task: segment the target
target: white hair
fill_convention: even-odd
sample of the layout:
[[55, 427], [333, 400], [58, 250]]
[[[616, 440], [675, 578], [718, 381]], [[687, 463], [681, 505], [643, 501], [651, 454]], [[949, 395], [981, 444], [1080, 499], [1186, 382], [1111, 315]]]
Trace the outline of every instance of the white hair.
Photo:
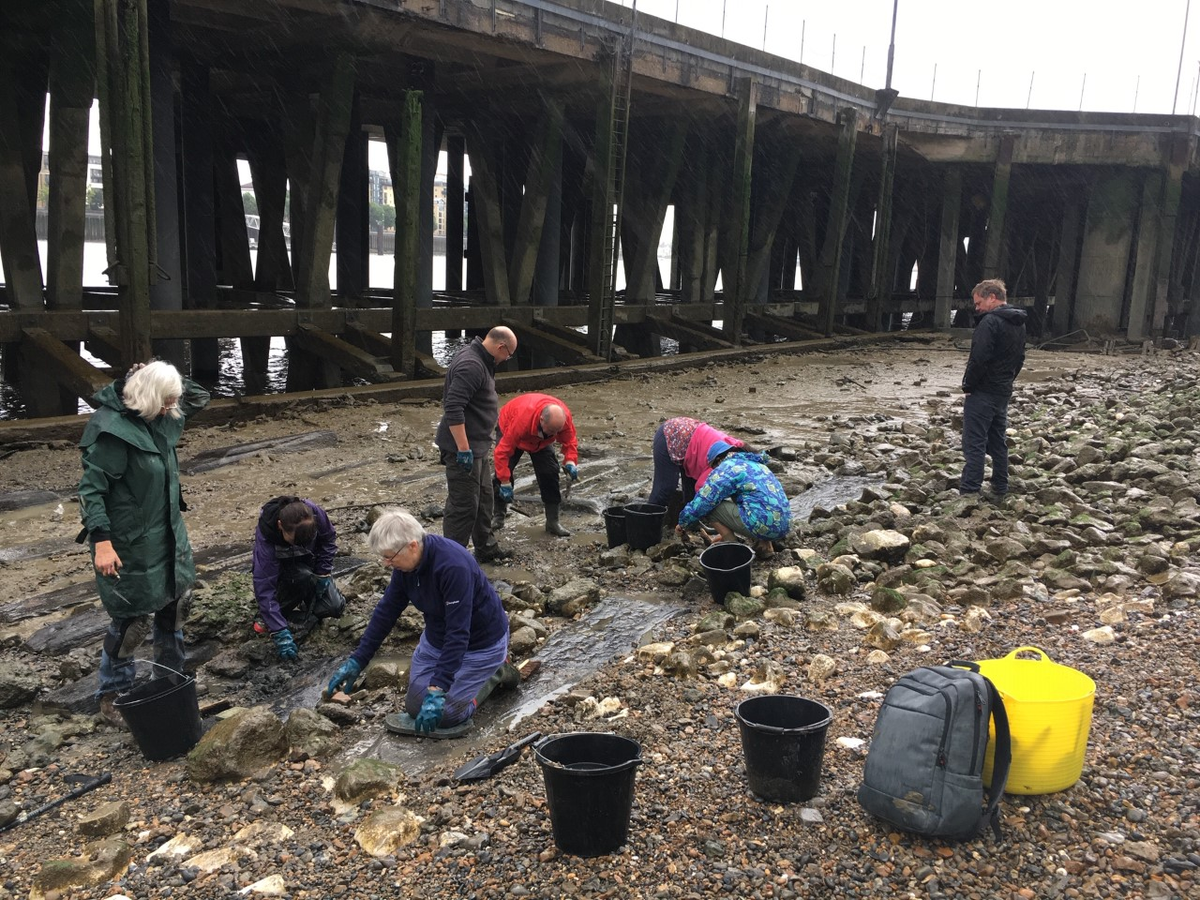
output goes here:
[[406, 510], [399, 508], [392, 508], [384, 511], [372, 526], [368, 538], [370, 550], [374, 555], [384, 555], [399, 551], [412, 542], [416, 541], [423, 544], [426, 532], [420, 522]]
[[[162, 361], [153, 361], [126, 378], [122, 398], [126, 407], [134, 411], [147, 421], [153, 420], [172, 401], [178, 401], [183, 391], [182, 377], [177, 369], [170, 363]], [[178, 409], [172, 408], [165, 413], [173, 418], [179, 418], [181, 414]]]

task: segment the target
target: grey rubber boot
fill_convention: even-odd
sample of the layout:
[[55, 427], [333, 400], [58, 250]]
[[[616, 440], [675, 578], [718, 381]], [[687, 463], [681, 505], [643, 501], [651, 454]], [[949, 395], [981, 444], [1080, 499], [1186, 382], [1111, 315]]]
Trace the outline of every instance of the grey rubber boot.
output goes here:
[[491, 524], [491, 528], [494, 533], [500, 531], [504, 526], [506, 519], [506, 507], [502, 504], [497, 503], [494, 508]]
[[545, 509], [546, 520], [545, 525], [545, 531], [550, 534], [562, 537], [570, 536], [571, 532], [562, 526], [559, 521], [559, 516], [560, 504], [546, 504]]

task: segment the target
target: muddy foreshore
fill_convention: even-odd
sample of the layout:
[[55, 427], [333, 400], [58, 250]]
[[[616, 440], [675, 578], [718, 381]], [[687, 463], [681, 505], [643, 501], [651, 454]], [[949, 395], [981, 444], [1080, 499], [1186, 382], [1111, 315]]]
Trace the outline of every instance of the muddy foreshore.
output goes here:
[[[581, 441], [580, 478], [563, 510], [570, 539], [544, 535], [530, 467], [518, 468], [517, 496], [530, 516], [511, 516], [503, 537], [517, 556], [487, 570], [505, 597], [524, 658], [546, 656], [544, 670], [482, 709], [474, 736], [441, 744], [386, 736], [381, 718], [399, 705], [406, 632], [381, 651], [394, 665], [341, 717], [325, 744], [292, 747], [248, 777], [201, 781], [183, 760], [146, 764], [130, 736], [99, 724], [80, 699], [95, 676], [96, 641], [66, 645], [54, 635], [86, 634], [88, 568], [77, 534], [78, 451], [59, 445], [16, 451], [0, 467], [0, 491], [51, 490], [61, 499], [0, 514], [0, 692], [30, 690], [0, 713], [0, 818], [30, 811], [72, 790], [64, 775], [112, 773], [112, 782], [0, 835], [0, 898], [228, 897], [243, 889], [292, 897], [552, 898], [1075, 897], [1181, 898], [1200, 895], [1200, 696], [1195, 683], [1200, 557], [1199, 357], [1193, 352], [1108, 356], [1031, 351], [1010, 410], [1014, 490], [1004, 508], [966, 504], [954, 492], [964, 348], [940, 336], [888, 346], [743, 361], [554, 390], [572, 409]], [[407, 505], [436, 533], [445, 483], [431, 443], [439, 404], [334, 401], [249, 422], [185, 429], [181, 463], [228, 447], [329, 430], [335, 439], [290, 452], [283, 444], [184, 478], [190, 539], [206, 563], [199, 607], [187, 629], [204, 703], [266, 708], [281, 719], [312, 708], [332, 663], [350, 651], [382, 585], [383, 570], [367, 558], [363, 521], [373, 505]], [[1098, 690], [1081, 780], [1058, 794], [1006, 797], [1002, 840], [947, 844], [895, 833], [865, 814], [854, 799], [880, 696], [897, 677], [920, 664], [998, 657], [1027, 644], [1094, 677]], [[753, 564], [761, 602], [728, 617], [707, 593], [693, 550], [669, 542], [647, 554], [607, 550], [600, 511], [648, 491], [653, 429], [670, 415], [696, 415], [773, 452], [788, 493], [828, 492], [772, 561]], [[262, 502], [284, 491], [308, 496], [330, 510], [340, 534], [350, 614], [311, 637], [295, 667], [274, 664], [267, 641], [254, 637], [244, 555]], [[540, 769], [529, 756], [489, 780], [467, 785], [450, 779], [458, 764], [532, 732], [611, 731], [639, 741], [642, 752], [628, 842], [617, 854], [585, 860], [555, 850]], [[735, 705], [764, 689], [808, 696], [833, 709], [819, 794], [806, 804], [766, 804], [748, 793]], [[361, 798], [346, 799], [344, 770], [364, 757], [393, 767]], [[910, 541], [901, 557], [871, 558], [856, 538], [885, 529]], [[367, 837], [369, 823], [396, 815], [393, 844], [381, 849]], [[787, 568], [792, 599], [765, 592]], [[572, 671], [570, 656], [593, 660]]]

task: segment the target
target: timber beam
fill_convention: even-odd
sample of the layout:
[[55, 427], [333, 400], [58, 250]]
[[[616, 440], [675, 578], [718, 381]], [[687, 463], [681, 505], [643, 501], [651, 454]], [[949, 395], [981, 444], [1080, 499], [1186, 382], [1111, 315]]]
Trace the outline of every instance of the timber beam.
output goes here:
[[[357, 321], [347, 321], [345, 334], [370, 354], [388, 359], [392, 351], [392, 340], [379, 332]], [[439, 378], [445, 376], [445, 368], [441, 366], [431, 354], [419, 350], [415, 352], [416, 378]]]
[[[542, 310], [538, 310], [532, 321], [532, 326], [540, 330], [580, 349], [586, 349], [594, 357], [594, 361], [601, 361], [591, 353], [588, 336], [562, 323], [550, 321], [543, 317]], [[612, 355], [614, 359], [632, 359], [637, 357], [623, 348], [614, 345]], [[530, 325], [522, 323], [521, 327], [522, 331]]]
[[544, 329], [540, 323], [532, 325], [519, 322], [513, 319], [505, 317], [500, 322], [519, 333], [519, 340], [522, 345], [547, 354], [564, 363], [571, 365], [598, 363], [604, 361], [589, 350]]
[[113, 380], [112, 374], [91, 365], [46, 330], [38, 328], [29, 328], [24, 331], [20, 351], [32, 357], [31, 362], [36, 362], [38, 371], [47, 373], [57, 383], [77, 396], [87, 399]]
[[762, 331], [782, 337], [788, 340], [811, 340], [823, 337], [819, 332], [805, 327], [797, 322], [772, 315], [753, 312], [746, 312], [745, 323], [749, 328]]
[[722, 332], [698, 322], [684, 321], [673, 316], [669, 318], [648, 314], [645, 318], [645, 325], [651, 332], [677, 341], [683, 344], [695, 347], [701, 350], [716, 350], [733, 348], [733, 343], [725, 338]]
[[379, 362], [374, 356], [342, 339], [311, 324], [301, 323], [298, 327], [294, 337], [301, 349], [323, 358], [356, 376], [373, 381], [390, 381], [398, 377], [389, 364]]
[[120, 368], [122, 357], [120, 338], [118, 332], [112, 328], [101, 325], [94, 325], [88, 328], [88, 333], [85, 339], [88, 352], [100, 358], [113, 367]]

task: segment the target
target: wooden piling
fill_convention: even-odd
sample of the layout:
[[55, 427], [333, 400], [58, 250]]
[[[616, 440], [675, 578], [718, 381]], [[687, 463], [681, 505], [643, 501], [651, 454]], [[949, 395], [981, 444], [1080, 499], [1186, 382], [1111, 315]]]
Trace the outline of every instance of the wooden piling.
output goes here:
[[832, 336], [836, 319], [840, 304], [843, 247], [848, 217], [853, 171], [853, 163], [857, 134], [857, 110], [847, 107], [838, 113], [839, 137], [829, 215], [820, 256], [821, 282], [821, 294], [819, 300], [818, 319], [824, 336]]
[[890, 247], [892, 222], [892, 195], [896, 163], [898, 128], [893, 124], [886, 124], [884, 128], [881, 151], [881, 169], [877, 204], [875, 208], [875, 232], [872, 249], [871, 273], [866, 306], [866, 329], [877, 332], [881, 328], [883, 303], [890, 295], [894, 279], [894, 271], [890, 266], [891, 258]]
[[420, 246], [422, 136], [422, 91], [409, 90], [405, 92], [404, 104], [390, 155], [397, 210], [394, 288], [392, 316], [391, 359], [393, 371], [410, 379], [416, 375], [416, 311], [417, 269]]
[[957, 257], [962, 244], [959, 238], [959, 223], [962, 195], [962, 172], [957, 166], [947, 166], [943, 172], [941, 222], [938, 261], [938, 268], [934, 315], [934, 327], [942, 330], [950, 328], [953, 309]]

